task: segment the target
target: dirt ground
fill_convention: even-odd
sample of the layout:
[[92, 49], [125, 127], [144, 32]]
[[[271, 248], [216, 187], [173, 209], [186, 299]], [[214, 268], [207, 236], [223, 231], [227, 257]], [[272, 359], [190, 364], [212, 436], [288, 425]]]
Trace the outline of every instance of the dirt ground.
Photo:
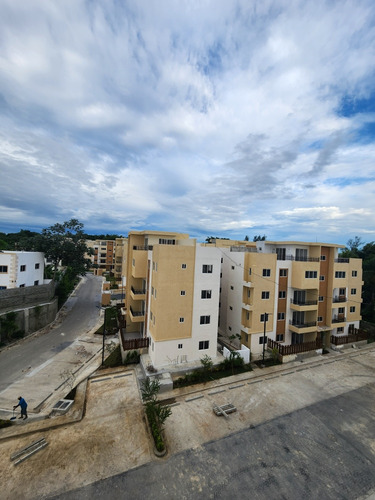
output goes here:
[[[110, 476], [142, 464], [152, 459], [147, 431], [143, 417], [143, 408], [140, 400], [134, 370], [124, 372], [117, 372], [90, 379], [87, 388], [87, 404], [84, 417], [80, 422], [19, 438], [0, 442], [1, 460], [0, 458], [1, 483], [4, 489], [0, 499], [41, 499]], [[10, 461], [10, 455], [42, 437], [46, 439], [48, 446], [17, 466]]]
[[[146, 425], [135, 370], [107, 371], [92, 379], [87, 383], [86, 411], [81, 421], [46, 431], [0, 441], [0, 476], [2, 488], [1, 499], [30, 500], [45, 498], [86, 485], [137, 467], [150, 461], [165, 460], [154, 457]], [[373, 383], [375, 374], [375, 346], [342, 354], [324, 356], [302, 363], [297, 362], [270, 368], [258, 369], [243, 375], [164, 393], [161, 397], [174, 401], [171, 416], [167, 421], [165, 431], [169, 453], [167, 459], [180, 451], [199, 447], [203, 444], [254, 426], [313, 404]], [[9, 455], [41, 437], [46, 439], [48, 446], [24, 462], [15, 467]], [[212, 409], [215, 404], [229, 403], [234, 403], [238, 411], [227, 418], [215, 416]], [[375, 451], [375, 441], [371, 446]]]

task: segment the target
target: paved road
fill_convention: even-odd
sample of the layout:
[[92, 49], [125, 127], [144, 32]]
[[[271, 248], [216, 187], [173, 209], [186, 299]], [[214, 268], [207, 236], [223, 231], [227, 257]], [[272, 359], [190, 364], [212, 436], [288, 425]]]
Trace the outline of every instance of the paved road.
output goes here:
[[9, 348], [3, 349], [0, 353], [0, 407], [10, 404], [6, 400], [6, 393], [9, 393], [9, 387], [15, 384], [22, 385], [19, 383], [27, 377], [29, 383], [32, 376], [48, 366], [50, 370], [57, 355], [61, 353], [75, 342], [77, 338], [81, 337], [91, 330], [98, 321], [100, 310], [100, 302], [101, 278], [89, 274], [83, 278], [75, 293], [68, 299], [62, 321], [53, 329], [42, 335], [32, 336]]
[[358, 389], [320, 402], [256, 426], [248, 428], [226, 437], [180, 453], [165, 461], [152, 462], [132, 470], [55, 497], [56, 500], [82, 500], [97, 498], [112, 500], [113, 498], [166, 500], [171, 499], [187, 500], [208, 499], [300, 499], [309, 500], [374, 498], [375, 488], [375, 437], [374, 416], [375, 384], [371, 383]]

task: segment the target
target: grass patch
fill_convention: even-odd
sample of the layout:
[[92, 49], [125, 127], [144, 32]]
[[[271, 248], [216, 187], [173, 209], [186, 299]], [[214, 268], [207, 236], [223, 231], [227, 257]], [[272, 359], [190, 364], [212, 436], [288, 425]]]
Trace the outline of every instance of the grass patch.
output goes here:
[[12, 425], [12, 422], [10, 420], [6, 420], [0, 419], [0, 428], [4, 428], [8, 427]]
[[110, 354], [104, 361], [104, 367], [107, 368], [112, 368], [117, 366], [121, 366], [123, 364], [121, 356], [120, 345], [118, 345]]
[[241, 366], [225, 367], [220, 365], [208, 373], [202, 370], [196, 370], [191, 373], [189, 373], [184, 376], [177, 379], [173, 382], [173, 388], [183, 387], [196, 384], [203, 383], [223, 378], [229, 377], [233, 375], [244, 373], [252, 371], [252, 368], [250, 364], [248, 364]]

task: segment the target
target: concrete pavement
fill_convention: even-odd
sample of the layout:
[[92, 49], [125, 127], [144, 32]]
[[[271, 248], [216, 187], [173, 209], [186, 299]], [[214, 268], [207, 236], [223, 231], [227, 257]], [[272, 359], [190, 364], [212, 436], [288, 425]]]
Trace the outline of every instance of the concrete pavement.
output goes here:
[[[63, 500], [96, 497], [99, 493], [102, 498], [229, 498], [226, 484], [232, 484], [238, 470], [243, 469], [242, 459], [251, 464], [245, 466], [246, 473], [256, 484], [259, 459], [265, 463], [263, 478], [276, 487], [285, 493], [279, 498], [302, 498], [287, 495], [287, 486], [281, 480], [283, 471], [290, 480], [310, 473], [309, 491], [295, 489], [308, 498], [315, 499], [315, 489], [323, 482], [328, 489], [322, 498], [357, 498], [375, 488], [375, 478], [368, 471], [375, 466], [375, 436], [373, 428], [373, 404], [375, 389], [375, 346], [339, 354], [326, 355], [309, 361], [255, 370], [250, 373], [163, 394], [172, 404], [172, 415], [166, 422], [166, 435], [169, 451], [168, 456], [160, 461], [154, 457], [145, 425], [135, 372], [121, 368], [114, 372], [101, 373], [88, 383], [86, 396], [87, 414], [74, 424], [62, 420], [58, 428], [52, 429], [50, 425], [69, 415], [35, 423], [35, 433], [10, 437], [6, 428], [0, 432], [0, 470], [4, 472], [6, 498], [49, 498], [58, 493]], [[46, 437], [49, 446], [16, 468], [9, 463], [10, 454], [40, 436]], [[221, 404], [232, 401], [239, 410], [227, 419], [214, 416], [212, 409], [213, 403]], [[345, 487], [350, 493], [350, 484], [356, 484], [352, 495], [334, 496], [338, 481], [346, 481]], [[324, 453], [332, 440], [340, 444], [333, 448], [334, 467], [330, 466]], [[246, 477], [240, 475], [234, 491], [241, 492], [240, 484], [246, 485], [242, 497], [249, 487]], [[28, 486], [23, 497], [17, 496], [17, 486], [21, 481]], [[277, 498], [264, 496], [259, 485], [255, 498]], [[370, 476], [357, 478], [360, 468]], [[288, 460], [293, 462], [293, 474], [289, 473]], [[12, 428], [22, 432], [26, 431], [26, 426]], [[350, 439], [346, 445], [346, 432], [350, 432]], [[183, 489], [177, 497], [177, 486]], [[221, 489], [213, 488], [214, 484], [221, 485]], [[219, 465], [211, 470], [212, 462]]]

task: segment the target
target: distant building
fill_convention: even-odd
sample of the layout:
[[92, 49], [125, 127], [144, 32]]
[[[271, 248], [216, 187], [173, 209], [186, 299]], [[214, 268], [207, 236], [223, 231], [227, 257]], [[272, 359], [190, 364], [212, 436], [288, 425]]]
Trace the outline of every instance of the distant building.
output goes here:
[[93, 265], [93, 267], [102, 271], [106, 271], [113, 272], [115, 265], [115, 240], [86, 240], [86, 244], [88, 248], [92, 248], [94, 253], [92, 256], [86, 254], [86, 258], [90, 259]]
[[[41, 252], [5, 251], [0, 251], [0, 289], [10, 289], [42, 285], [44, 282], [44, 254]], [[46, 283], [50, 281], [47, 279]]]

